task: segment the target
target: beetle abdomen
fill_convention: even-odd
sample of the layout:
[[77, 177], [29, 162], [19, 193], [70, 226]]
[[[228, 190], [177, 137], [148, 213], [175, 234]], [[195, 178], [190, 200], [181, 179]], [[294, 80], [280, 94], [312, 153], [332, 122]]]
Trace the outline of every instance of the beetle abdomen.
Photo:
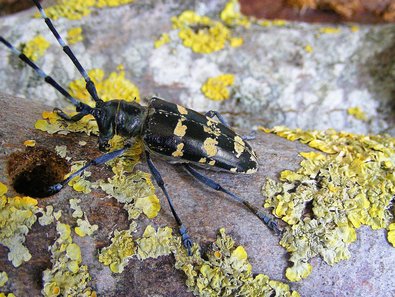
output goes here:
[[242, 173], [255, 173], [258, 165], [256, 156], [251, 147], [238, 135], [232, 130], [224, 125], [214, 120], [192, 110], [157, 98], [153, 98], [148, 107], [148, 115], [145, 122], [142, 135], [145, 144], [148, 149], [165, 157], [170, 158], [177, 162], [188, 162], [207, 167], [212, 167], [233, 172]]

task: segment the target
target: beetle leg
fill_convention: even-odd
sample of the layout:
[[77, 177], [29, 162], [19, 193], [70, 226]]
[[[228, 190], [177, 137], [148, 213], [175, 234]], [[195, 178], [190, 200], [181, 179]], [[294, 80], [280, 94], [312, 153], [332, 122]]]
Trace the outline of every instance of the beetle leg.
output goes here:
[[83, 112], [81, 112], [71, 117], [65, 113], [60, 109], [58, 108], [54, 108], [54, 112], [63, 119], [67, 121], [73, 122], [77, 122], [78, 121], [88, 114], [89, 113]]
[[205, 116], [212, 118], [216, 116], [221, 123], [226, 126], [229, 127], [229, 125], [227, 121], [218, 111], [211, 110], [207, 112], [206, 111]]
[[187, 250], [189, 256], [193, 255], [192, 254], [191, 249], [192, 245], [192, 241], [190, 237], [187, 232], [187, 230], [185, 226], [182, 222], [175, 210], [172, 200], [168, 193], [163, 180], [160, 173], [155, 166], [150, 157], [150, 155], [148, 151], [146, 151], [146, 157], [147, 163], [151, 173], [156, 181], [156, 182], [161, 189], [165, 195], [169, 204], [172, 213], [177, 223], [179, 228], [179, 232], [182, 238], [182, 241], [184, 246]]
[[241, 138], [246, 141], [253, 140], [256, 138], [256, 134], [257, 134], [256, 130], [252, 130], [250, 134], [246, 135], [243, 135]]
[[52, 195], [58, 192], [71, 180], [75, 177], [79, 175], [89, 167], [93, 165], [96, 166], [103, 164], [110, 160], [114, 159], [119, 156], [123, 154], [129, 147], [130, 149], [130, 145], [126, 145], [121, 149], [119, 149], [103, 155], [90, 161], [85, 165], [75, 172], [70, 175], [64, 180], [61, 182], [54, 185], [49, 188], [48, 193]]
[[238, 202], [242, 203], [244, 205], [262, 221], [266, 225], [277, 235], [281, 235], [282, 231], [278, 227], [276, 221], [268, 215], [259, 210], [248, 202], [235, 194], [224, 188], [220, 184], [209, 178], [200, 173], [189, 165], [187, 164], [183, 164], [184, 168], [195, 178], [204, 184], [213, 189], [224, 193], [228, 195]]

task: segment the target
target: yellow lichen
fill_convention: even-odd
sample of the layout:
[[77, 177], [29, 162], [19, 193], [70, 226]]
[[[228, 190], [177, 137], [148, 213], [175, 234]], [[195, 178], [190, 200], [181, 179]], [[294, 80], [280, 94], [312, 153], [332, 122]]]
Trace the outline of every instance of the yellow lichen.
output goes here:
[[277, 281], [270, 280], [268, 276], [260, 274], [253, 276], [251, 264], [248, 261], [248, 256], [245, 250], [242, 246], [236, 246], [232, 238], [225, 234], [225, 229], [220, 229], [216, 242], [212, 246], [208, 253], [203, 258], [199, 252], [198, 248], [195, 244], [192, 249], [192, 256], [187, 256], [180, 243], [177, 246], [175, 255], [176, 261], [176, 268], [183, 271], [187, 277], [186, 283], [189, 289], [194, 295], [201, 296], [248, 296], [255, 297], [284, 296], [297, 297], [300, 295], [295, 291], [291, 291], [288, 285]]
[[285, 20], [277, 19], [273, 20], [258, 20], [256, 23], [261, 26], [266, 27], [271, 27], [273, 26], [278, 27], [282, 27], [286, 25], [288, 23]]
[[229, 0], [229, 1], [225, 6], [223, 10], [221, 11], [220, 16], [221, 19], [226, 25], [231, 26], [239, 25], [248, 28], [250, 27], [251, 23], [248, 17], [245, 16], [240, 13], [240, 5], [238, 1], [239, 0]]
[[3, 293], [1, 291], [0, 296], [1, 297], [17, 297], [12, 293], [7, 293], [9, 294]]
[[36, 141], [34, 140], [25, 140], [23, 144], [27, 147], [34, 147], [36, 145]]
[[313, 49], [311, 45], [309, 44], [304, 47], [304, 48], [307, 53], [312, 53], [313, 51]]
[[[118, 65], [118, 72], [113, 72], [108, 75], [108, 77], [105, 77], [105, 72], [101, 69], [93, 69], [87, 72], [91, 79], [95, 84], [97, 90], [100, 97], [103, 101], [107, 101], [115, 99], [122, 99], [126, 101], [133, 101], [140, 102], [139, 90], [132, 82], [125, 78], [125, 71], [122, 65]], [[86, 81], [82, 78], [71, 82], [69, 86], [70, 92], [73, 97], [77, 98], [83, 102], [93, 106], [94, 102], [86, 89]]]
[[56, 228], [59, 236], [50, 249], [52, 255], [51, 257], [52, 269], [46, 269], [43, 273], [43, 288], [41, 292], [45, 296], [81, 296], [92, 297], [96, 296], [96, 292], [91, 289], [88, 285], [90, 278], [87, 265], [81, 265], [82, 260], [80, 248], [77, 244], [73, 243], [71, 235], [71, 230], [69, 225], [58, 222]]
[[46, 50], [49, 48], [50, 44], [42, 35], [37, 35], [37, 36], [33, 38], [33, 39], [26, 43], [22, 46], [22, 53], [24, 54], [33, 61], [36, 61], [45, 54]]
[[29, 261], [31, 257], [29, 250], [22, 244], [25, 242], [25, 237], [28, 233], [30, 229], [37, 219], [35, 214], [38, 210], [37, 204], [37, 200], [29, 197], [6, 197], [7, 188], [4, 184], [0, 183], [0, 243], [9, 249], [8, 258], [16, 268], [24, 262]]
[[[84, 193], [86, 194], [91, 192], [91, 182], [85, 178], [89, 177], [92, 173], [86, 170], [81, 174], [77, 176], [76, 176], [68, 182], [68, 185], [72, 187], [75, 191]], [[73, 163], [71, 167], [71, 171], [66, 177], [77, 171], [82, 167], [85, 165], [86, 161], [78, 161]]]
[[185, 46], [191, 48], [194, 52], [201, 53], [211, 53], [223, 49], [227, 43], [229, 43], [232, 37], [231, 32], [225, 25], [220, 22], [215, 21], [205, 16], [201, 16], [192, 11], [184, 11], [181, 15], [172, 18], [173, 28], [179, 30], [179, 36]]
[[[393, 217], [389, 210], [392, 198], [395, 193], [395, 139], [389, 136], [358, 135], [345, 132], [338, 132], [331, 129], [324, 131], [305, 131], [298, 129], [293, 130], [283, 127], [276, 127], [265, 132], [271, 132], [292, 141], [297, 140], [323, 152], [315, 152], [299, 153], [304, 159], [301, 163], [301, 167], [296, 171], [285, 170], [281, 173], [279, 182], [268, 179], [263, 189], [263, 193], [267, 198], [265, 202], [265, 207], [271, 207], [275, 215], [291, 225], [285, 231], [280, 244], [286, 248], [291, 254], [290, 260], [294, 265], [286, 270], [286, 276], [293, 281], [298, 281], [308, 276], [312, 270], [308, 260], [317, 255], [321, 255], [328, 264], [332, 265], [339, 261], [350, 258], [349, 245], [356, 240], [356, 229], [363, 225], [367, 225], [374, 229], [387, 228]], [[310, 213], [306, 213], [307, 204], [312, 206]]]
[[111, 239], [111, 243], [109, 246], [102, 249], [99, 254], [99, 261], [110, 268], [113, 273], [121, 273], [131, 257], [135, 254], [135, 249], [136, 249], [132, 234], [135, 231], [136, 225], [135, 223], [131, 224], [129, 229], [121, 231], [115, 230], [114, 235]]
[[82, 28], [80, 27], [74, 27], [76, 28], [72, 28], [67, 31], [67, 36], [66, 38], [68, 43], [71, 45], [75, 44], [79, 42], [83, 41]]
[[395, 247], [395, 223], [393, 223], [389, 225], [387, 229], [388, 231], [387, 237], [389, 242]]
[[159, 227], [157, 231], [150, 225], [146, 227], [146, 228], [142, 237], [136, 240], [137, 248], [137, 255], [139, 259], [144, 260], [148, 258], [157, 258], [160, 256], [167, 255], [171, 253], [171, 249], [173, 245], [172, 229], [168, 227], [160, 228]]
[[118, 6], [133, 2], [135, 0], [87, 0], [83, 1], [79, 0], [57, 0], [55, 5], [49, 7], [45, 9], [46, 14], [51, 18], [55, 20], [61, 17], [67, 18], [71, 20], [77, 20], [81, 18], [90, 14], [93, 8], [98, 7], [96, 8], [111, 7]]
[[171, 41], [170, 38], [169, 34], [165, 33], [163, 33], [160, 37], [159, 39], [154, 42], [154, 47], [157, 48], [158, 48], [164, 45], [165, 44], [169, 43]]
[[218, 76], [210, 78], [204, 83], [201, 89], [204, 95], [208, 98], [212, 100], [216, 100], [219, 101], [229, 99], [230, 95], [230, 92], [228, 88], [229, 86], [233, 86], [234, 82], [234, 75], [232, 74], [223, 74]]
[[323, 27], [319, 29], [319, 32], [323, 34], [336, 34], [341, 32], [341, 29], [336, 27]]
[[347, 113], [352, 116], [359, 120], [363, 121], [367, 121], [368, 119], [365, 112], [359, 107], [357, 106], [355, 107], [351, 107], [347, 109]]

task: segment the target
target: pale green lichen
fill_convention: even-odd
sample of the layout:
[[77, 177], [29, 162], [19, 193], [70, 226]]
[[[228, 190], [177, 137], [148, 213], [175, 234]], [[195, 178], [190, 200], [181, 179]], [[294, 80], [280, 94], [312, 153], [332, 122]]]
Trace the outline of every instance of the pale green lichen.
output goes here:
[[245, 250], [242, 246], [236, 246], [234, 241], [230, 236], [226, 235], [224, 229], [220, 229], [219, 234], [216, 241], [205, 257], [201, 257], [197, 246], [194, 244], [192, 256], [188, 256], [179, 241], [175, 252], [176, 264], [176, 268], [183, 271], [187, 277], [186, 283], [190, 292], [197, 296], [244, 296], [257, 297], [282, 296], [297, 297], [300, 295], [295, 291], [291, 291], [288, 285], [280, 282], [271, 280], [265, 274], [259, 274], [254, 277], [252, 273], [252, 268]]
[[309, 262], [312, 257], [319, 255], [323, 257], [324, 261], [331, 265], [350, 257], [349, 246], [356, 238], [356, 229], [363, 225], [368, 225], [374, 230], [388, 227], [393, 217], [389, 210], [392, 198], [395, 193], [395, 139], [389, 136], [376, 136], [358, 135], [344, 132], [340, 132], [330, 129], [326, 131], [305, 131], [298, 129], [294, 130], [283, 127], [277, 127], [265, 132], [271, 132], [292, 141], [298, 140], [326, 153], [316, 152], [299, 153], [304, 159], [301, 163], [301, 167], [296, 171], [285, 170], [280, 175], [280, 183], [268, 179], [263, 189], [263, 193], [267, 198], [264, 206], [273, 208], [273, 213], [291, 226], [286, 229], [280, 244], [286, 248], [291, 254], [290, 260], [294, 265], [286, 270], [286, 276], [293, 281], [298, 281], [308, 276], [312, 269]]
[[115, 198], [119, 202], [124, 204], [124, 209], [128, 210], [129, 219], [136, 219], [143, 212], [148, 218], [152, 218], [156, 217], [160, 209], [160, 204], [159, 200], [155, 194], [155, 188], [151, 182], [149, 174], [139, 171], [133, 174], [127, 175], [124, 172], [122, 164], [118, 163], [116, 167], [113, 168], [115, 175], [106, 182], [102, 181], [99, 182], [100, 187], [108, 194]]
[[98, 230], [98, 225], [94, 224], [93, 225], [89, 222], [87, 218], [86, 217], [83, 219], [79, 218], [78, 220], [77, 218], [77, 227], [74, 228], [75, 232], [78, 236], [83, 237], [87, 235], [89, 236], [93, 235], [94, 232]]
[[2, 271], [0, 273], [0, 287], [2, 287], [6, 284], [8, 280], [8, 276], [6, 272]]
[[157, 258], [164, 255], [170, 255], [173, 244], [174, 239], [172, 235], [172, 229], [168, 227], [158, 228], [157, 232], [150, 224], [146, 228], [141, 238], [136, 239], [137, 249], [137, 257], [142, 260], [149, 258]]
[[24, 246], [25, 238], [32, 226], [37, 221], [36, 212], [38, 211], [37, 200], [29, 197], [6, 197], [7, 188], [4, 184], [0, 183], [0, 243], [9, 249], [8, 260], [16, 267], [20, 266], [23, 263], [30, 260], [31, 255], [28, 249]]
[[135, 253], [136, 246], [135, 245], [132, 234], [136, 228], [136, 224], [135, 222], [130, 225], [129, 230], [124, 230], [120, 231], [116, 230], [114, 231], [114, 235], [111, 239], [111, 244], [107, 247], [103, 248], [99, 253], [99, 261], [108, 266], [113, 273], [121, 273], [124, 269], [130, 259]]
[[56, 146], [55, 149], [56, 152], [60, 157], [65, 158], [66, 158], [68, 152], [67, 150], [67, 146], [65, 145], [59, 145], [61, 146]]
[[42, 294], [45, 296], [87, 296], [95, 297], [97, 293], [88, 286], [91, 277], [90, 277], [87, 265], [81, 265], [82, 261], [80, 247], [72, 241], [71, 234], [71, 230], [69, 225], [58, 222], [56, 228], [59, 236], [50, 249], [52, 255], [51, 258], [52, 268], [48, 269], [43, 272], [43, 285]]
[[17, 297], [12, 293], [7, 293], [9, 294], [3, 293], [1, 291], [0, 296], [1, 297]]
[[84, 213], [83, 213], [82, 209], [79, 204], [81, 201], [81, 199], [75, 199], [71, 198], [73, 199], [69, 199], [70, 208], [73, 210], [72, 217], [77, 218], [82, 218]]
[[38, 212], [36, 212], [41, 214], [41, 215], [38, 219], [39, 223], [41, 226], [45, 226], [49, 225], [53, 223], [55, 218], [54, 219], [53, 206], [51, 205], [47, 205], [49, 206], [46, 206], [45, 210], [40, 208]]
[[[74, 229], [75, 232], [78, 236], [83, 237], [87, 235], [90, 236], [96, 231], [98, 230], [98, 225], [94, 224], [94, 225], [90, 224], [90, 223], [86, 217], [86, 215], [82, 210], [82, 209], [79, 204], [82, 201], [79, 199], [69, 199], [70, 207], [73, 210], [72, 217], [77, 218], [77, 225]], [[84, 217], [84, 219], [81, 218]]]

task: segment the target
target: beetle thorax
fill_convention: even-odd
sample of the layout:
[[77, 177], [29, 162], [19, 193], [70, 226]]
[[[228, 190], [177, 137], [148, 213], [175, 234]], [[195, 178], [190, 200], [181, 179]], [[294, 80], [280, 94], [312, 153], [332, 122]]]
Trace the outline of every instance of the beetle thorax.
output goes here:
[[134, 137], [140, 134], [146, 115], [146, 108], [135, 102], [129, 102], [122, 100], [113, 100], [102, 103], [102, 105], [96, 108], [96, 112], [94, 115], [98, 125], [99, 131], [102, 136], [106, 135], [106, 138], [111, 138], [114, 134], [129, 137]]

